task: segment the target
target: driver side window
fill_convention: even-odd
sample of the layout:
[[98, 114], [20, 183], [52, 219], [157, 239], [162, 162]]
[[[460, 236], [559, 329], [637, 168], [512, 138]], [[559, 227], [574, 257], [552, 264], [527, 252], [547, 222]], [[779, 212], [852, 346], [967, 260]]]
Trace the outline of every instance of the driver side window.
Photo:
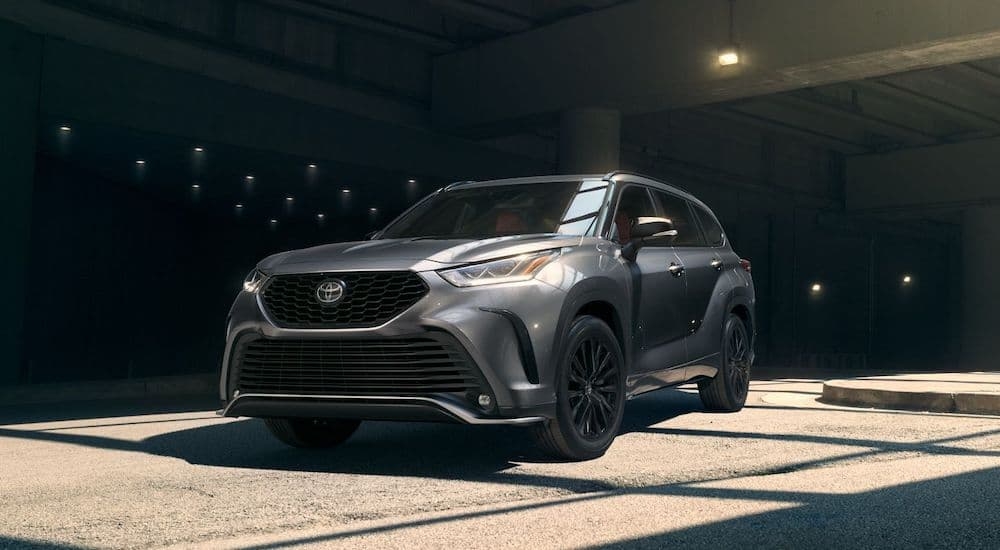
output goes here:
[[[652, 217], [657, 215], [656, 210], [648, 190], [644, 187], [636, 185], [627, 185], [620, 194], [611, 229], [610, 239], [622, 245], [626, 244], [631, 239], [631, 231], [639, 217]], [[655, 246], [655, 242], [650, 244]]]

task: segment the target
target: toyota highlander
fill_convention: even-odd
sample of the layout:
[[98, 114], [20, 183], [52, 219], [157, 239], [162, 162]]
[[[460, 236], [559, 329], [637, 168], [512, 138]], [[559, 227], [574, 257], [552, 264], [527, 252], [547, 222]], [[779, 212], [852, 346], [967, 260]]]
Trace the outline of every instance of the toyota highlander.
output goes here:
[[261, 417], [275, 437], [295, 447], [330, 447], [344, 442], [364, 420], [431, 421], [529, 426], [543, 450], [565, 459], [587, 459], [603, 455], [620, 429], [626, 399], [653, 390], [695, 381], [705, 408], [715, 411], [738, 411], [745, 403], [754, 355], [755, 295], [749, 262], [737, 256], [713, 211], [690, 193], [656, 180], [623, 171], [604, 175], [536, 177], [452, 184], [426, 197], [367, 240], [283, 252], [264, 258], [248, 276], [230, 312], [220, 388], [224, 416]]

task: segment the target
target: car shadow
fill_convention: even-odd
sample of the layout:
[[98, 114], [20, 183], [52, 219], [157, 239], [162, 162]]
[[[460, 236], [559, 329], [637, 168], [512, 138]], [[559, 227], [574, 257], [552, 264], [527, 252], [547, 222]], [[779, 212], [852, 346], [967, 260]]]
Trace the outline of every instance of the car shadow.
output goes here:
[[[228, 467], [320, 472], [357, 473], [380, 475], [421, 475], [442, 478], [467, 478], [492, 474], [515, 466], [515, 462], [553, 462], [534, 448], [529, 428], [521, 427], [495, 426], [474, 426], [426, 423], [365, 422], [346, 444], [330, 450], [307, 450], [290, 448], [275, 440], [260, 421], [248, 420], [215, 424], [161, 434], [144, 440], [141, 444], [146, 452], [179, 458], [193, 464]], [[642, 431], [681, 415], [703, 410], [698, 396], [674, 390], [662, 390], [628, 401], [620, 434]]]
[[[144, 453], [181, 459], [192, 464], [221, 467], [304, 472], [321, 472], [502, 481], [495, 475], [524, 462], [546, 463], [554, 461], [535, 449], [529, 429], [523, 427], [417, 423], [365, 422], [347, 443], [334, 449], [312, 450], [290, 448], [273, 438], [260, 420], [247, 419], [236, 421], [221, 421], [163, 433], [138, 441], [133, 441], [81, 433], [75, 430], [61, 429], [33, 430], [0, 428], [0, 436], [22, 438]], [[675, 390], [663, 390], [641, 396], [626, 403], [626, 414], [620, 433], [640, 432], [681, 415], [702, 410], [698, 396]], [[573, 490], [594, 490], [594, 482], [566, 479], [522, 479], [503, 476], [503, 482], [538, 483]]]

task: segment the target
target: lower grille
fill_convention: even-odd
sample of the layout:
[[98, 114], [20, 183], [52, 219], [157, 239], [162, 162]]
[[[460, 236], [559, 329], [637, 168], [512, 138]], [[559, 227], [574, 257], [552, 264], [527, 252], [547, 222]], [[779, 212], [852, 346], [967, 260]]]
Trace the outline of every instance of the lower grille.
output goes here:
[[237, 354], [233, 372], [237, 377], [237, 388], [243, 393], [262, 393], [320, 395], [368, 395], [407, 396], [437, 393], [480, 392], [481, 380], [471, 361], [458, 344], [443, 338], [413, 337], [406, 338], [355, 340], [253, 340], [244, 344]]

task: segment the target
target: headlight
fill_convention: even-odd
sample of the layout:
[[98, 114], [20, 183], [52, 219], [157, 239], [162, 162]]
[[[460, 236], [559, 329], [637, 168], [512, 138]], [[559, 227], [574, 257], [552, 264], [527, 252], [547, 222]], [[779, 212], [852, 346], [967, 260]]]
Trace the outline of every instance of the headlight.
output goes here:
[[254, 293], [258, 291], [268, 276], [256, 268], [248, 274], [243, 283], [243, 291], [250, 293]]
[[560, 251], [556, 249], [510, 257], [492, 261], [444, 270], [438, 272], [447, 282], [459, 287], [465, 287], [530, 280], [548, 263], [560, 255]]

